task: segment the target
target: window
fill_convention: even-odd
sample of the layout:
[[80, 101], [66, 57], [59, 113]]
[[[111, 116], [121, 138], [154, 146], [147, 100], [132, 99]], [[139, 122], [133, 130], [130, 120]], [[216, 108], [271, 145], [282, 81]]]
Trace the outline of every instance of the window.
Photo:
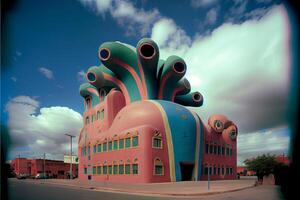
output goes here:
[[94, 120], [94, 115], [92, 115], [91, 118], [91, 122], [95, 121]]
[[214, 154], [217, 154], [217, 146], [216, 145], [212, 146], [214, 147]]
[[103, 151], [107, 151], [107, 143], [105, 143], [107, 142], [103, 143]]
[[232, 152], [233, 154], [232, 149], [231, 147], [230, 149], [230, 153], [229, 151], [230, 155], [231, 156], [232, 156]]
[[87, 174], [87, 168], [85, 166], [84, 170], [84, 174]]
[[120, 139], [119, 142], [119, 149], [123, 149], [124, 147], [124, 139]]
[[125, 174], [130, 174], [130, 164], [125, 164]]
[[225, 171], [223, 166], [222, 169], [222, 175], [224, 175]]
[[156, 148], [162, 148], [162, 138], [160, 137], [153, 137], [153, 147]]
[[98, 152], [101, 152], [101, 144], [98, 144]]
[[164, 173], [164, 167], [162, 161], [158, 158], [156, 158], [154, 162], [154, 174], [157, 175], [163, 175]]
[[218, 144], [218, 155], [222, 154], [221, 153], [221, 148]]
[[229, 169], [230, 168], [226, 167], [226, 174], [229, 174]]
[[222, 148], [222, 155], [225, 155], [225, 149], [223, 145]]
[[97, 174], [101, 174], [101, 166], [97, 166]]
[[100, 111], [97, 111], [97, 120], [101, 119], [100, 118]]
[[113, 149], [116, 150], [118, 149], [118, 140], [114, 140], [113, 145]]
[[119, 174], [124, 174], [124, 165], [122, 164], [123, 165], [119, 165]]
[[102, 109], [100, 114], [100, 118], [103, 119], [104, 119], [104, 109]]
[[93, 148], [93, 152], [96, 153], [97, 151], [96, 145], [94, 145]]
[[103, 168], [103, 174], [107, 174], [107, 165], [104, 165]]
[[86, 109], [87, 109], [91, 108], [92, 104], [91, 106], [91, 98], [88, 97], [84, 100], [86, 100]]
[[125, 146], [126, 148], [130, 148], [131, 144], [131, 138], [126, 138], [125, 141]]
[[226, 147], [226, 155], [229, 155], [229, 149], [230, 148]]
[[213, 169], [212, 167], [209, 167], [209, 174], [212, 175]]
[[86, 147], [82, 147], [82, 153], [81, 151], [82, 156], [85, 156], [86, 154]]
[[112, 141], [109, 141], [108, 146], [108, 151], [111, 151], [112, 149]]
[[213, 170], [214, 168], [213, 174], [217, 174], [217, 169], [215, 165], [214, 167]]
[[206, 175], [208, 175], [208, 166], [205, 166], [204, 173]]
[[114, 175], [118, 174], [118, 165], [114, 165], [113, 168], [113, 174], [116, 174]]
[[88, 153], [90, 156], [90, 146], [88, 146]]
[[161, 165], [155, 165], [155, 175], [162, 175], [163, 173], [163, 166]]
[[132, 173], [134, 174], [138, 174], [138, 164], [133, 164], [132, 167]]
[[210, 144], [206, 143], [206, 154], [210, 153], [209, 152], [209, 145]]
[[132, 136], [132, 146], [134, 147], [138, 146], [138, 136], [134, 136], [133, 138]]
[[86, 124], [89, 124], [89, 117], [87, 115], [86, 120]]
[[220, 167], [218, 167], [218, 172], [217, 172], [220, 176]]
[[113, 166], [109, 165], [108, 170], [109, 174], [112, 174], [112, 167]]
[[96, 173], [96, 166], [93, 166], [93, 175], [97, 174]]
[[213, 152], [213, 145], [210, 145], [210, 154], [214, 153]]

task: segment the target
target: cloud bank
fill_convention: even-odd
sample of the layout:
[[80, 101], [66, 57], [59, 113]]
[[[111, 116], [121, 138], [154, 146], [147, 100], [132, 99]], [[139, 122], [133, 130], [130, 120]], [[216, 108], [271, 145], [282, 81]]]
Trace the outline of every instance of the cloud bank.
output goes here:
[[[14, 158], [21, 150], [21, 155], [27, 152], [27, 156], [40, 156], [44, 153], [47, 153], [47, 157], [62, 159], [64, 153], [69, 146], [69, 139], [63, 134], [68, 133], [78, 136], [82, 125], [82, 116], [78, 113], [70, 108], [57, 106], [53, 107], [40, 107], [40, 102], [33, 98], [28, 96], [17, 96], [10, 100], [6, 105], [5, 110], [8, 114], [9, 118], [8, 125], [13, 142], [11, 152]], [[77, 143], [75, 138], [74, 143], [74, 151], [76, 154]]]

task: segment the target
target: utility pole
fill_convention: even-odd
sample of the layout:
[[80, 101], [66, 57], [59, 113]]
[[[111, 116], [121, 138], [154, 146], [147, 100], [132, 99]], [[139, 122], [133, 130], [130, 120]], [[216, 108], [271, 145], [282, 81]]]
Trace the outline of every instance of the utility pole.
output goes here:
[[43, 177], [46, 178], [45, 167], [45, 163], [46, 153], [44, 153], [43, 156]]
[[73, 177], [72, 168], [72, 138], [76, 137], [74, 136], [69, 134], [65, 134], [65, 135], [70, 137], [70, 179], [74, 178]]

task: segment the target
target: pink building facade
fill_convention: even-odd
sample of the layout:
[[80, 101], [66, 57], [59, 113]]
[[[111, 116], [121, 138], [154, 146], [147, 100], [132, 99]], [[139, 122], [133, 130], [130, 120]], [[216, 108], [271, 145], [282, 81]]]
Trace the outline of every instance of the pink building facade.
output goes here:
[[79, 167], [79, 178], [85, 180], [140, 183], [207, 180], [209, 171], [211, 180], [224, 179], [236, 179], [236, 148], [237, 126], [223, 115], [214, 115], [210, 117], [206, 126], [195, 111], [189, 110], [186, 106], [200, 107], [203, 103], [203, 96], [198, 92], [192, 92], [188, 81], [184, 77], [186, 66], [184, 60], [176, 56], [171, 56], [165, 61], [158, 59], [159, 51], [157, 46], [151, 39], [144, 39], [139, 42], [134, 54], [134, 48], [119, 42], [104, 43], [99, 50], [99, 57], [104, 65], [89, 68], [86, 74], [88, 83], [81, 85], [80, 94], [84, 100], [85, 112], [83, 113], [84, 125], [80, 132], [78, 143]]

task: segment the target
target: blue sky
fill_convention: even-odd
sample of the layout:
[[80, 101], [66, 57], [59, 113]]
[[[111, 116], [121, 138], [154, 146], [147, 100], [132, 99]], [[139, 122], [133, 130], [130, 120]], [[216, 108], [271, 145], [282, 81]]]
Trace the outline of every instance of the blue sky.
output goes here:
[[[205, 122], [211, 114], [223, 113], [238, 124], [241, 137], [241, 148], [247, 145], [247, 135], [255, 136], [263, 130], [273, 131], [273, 137], [283, 138], [284, 147], [269, 151], [277, 153], [287, 152], [289, 131], [286, 115], [289, 78], [288, 56], [285, 46], [289, 32], [287, 27], [288, 21], [282, 1], [260, 0], [253, 1], [235, 0], [220, 1], [216, 0], [156, 1], [141, 0], [131, 1], [106, 0], [56, 1], [33, 1], [27, 0], [18, 2], [7, 14], [5, 25], [5, 42], [1, 73], [1, 122], [8, 125], [16, 142], [12, 150], [11, 158], [18, 153], [39, 156], [43, 150], [49, 152], [49, 156], [58, 157], [66, 150], [67, 140], [63, 134], [68, 131], [77, 134], [82, 124], [80, 115], [83, 111], [83, 101], [78, 92], [79, 86], [84, 80], [81, 74], [91, 66], [100, 64], [97, 54], [98, 47], [105, 41], [120, 41], [135, 46], [142, 37], [150, 37], [159, 43], [162, 58], [175, 54], [183, 57], [188, 65], [187, 76], [194, 88], [202, 93], [205, 101], [204, 106], [196, 110]], [[45, 123], [48, 119], [54, 124]], [[52, 133], [51, 138], [45, 133]], [[67, 123], [73, 128], [67, 128]], [[264, 151], [269, 152], [267, 146]]]

